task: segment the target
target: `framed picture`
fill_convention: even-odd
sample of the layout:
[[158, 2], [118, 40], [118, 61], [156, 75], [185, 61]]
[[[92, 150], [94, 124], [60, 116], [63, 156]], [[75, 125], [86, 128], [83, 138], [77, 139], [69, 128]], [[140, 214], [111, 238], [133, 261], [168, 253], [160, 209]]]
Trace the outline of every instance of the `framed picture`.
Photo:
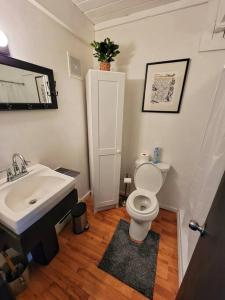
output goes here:
[[189, 63], [190, 59], [186, 58], [187, 59], [182, 59], [150, 63], [146, 64], [146, 68], [144, 89], [142, 109], [142, 112], [158, 112], [175, 113], [179, 113], [181, 105], [181, 102], [185, 84], [188, 68]]

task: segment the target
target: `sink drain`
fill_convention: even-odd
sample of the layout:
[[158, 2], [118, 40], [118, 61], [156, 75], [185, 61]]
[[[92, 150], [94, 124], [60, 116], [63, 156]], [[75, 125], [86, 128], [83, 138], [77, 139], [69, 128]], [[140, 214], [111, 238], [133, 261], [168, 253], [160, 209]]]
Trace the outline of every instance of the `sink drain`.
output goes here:
[[36, 203], [37, 201], [37, 199], [33, 199], [29, 201], [30, 206], [31, 205]]

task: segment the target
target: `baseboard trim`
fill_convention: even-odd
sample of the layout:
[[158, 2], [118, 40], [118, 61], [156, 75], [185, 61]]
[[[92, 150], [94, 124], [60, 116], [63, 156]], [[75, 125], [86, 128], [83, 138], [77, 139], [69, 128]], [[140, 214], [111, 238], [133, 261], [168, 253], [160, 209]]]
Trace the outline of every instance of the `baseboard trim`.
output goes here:
[[182, 231], [182, 226], [184, 215], [184, 211], [168, 205], [160, 204], [160, 208], [173, 212], [175, 212], [177, 215], [177, 231], [178, 257], [178, 273], [179, 285], [180, 285], [183, 279], [187, 266], [187, 240], [185, 234], [183, 229]]
[[181, 218], [180, 211], [178, 211], [177, 214], [177, 234], [178, 250], [178, 273], [179, 285], [180, 285], [184, 274], [183, 273], [182, 255], [182, 251], [181, 234]]
[[173, 212], [177, 213], [178, 211], [178, 209], [172, 206], [164, 204], [159, 204], [159, 206], [162, 210], [163, 209]]
[[90, 195], [91, 193], [90, 189], [88, 192], [81, 197], [79, 198], [79, 202], [85, 202]]
[[184, 211], [182, 210], [178, 210], [177, 213], [177, 230], [178, 250], [178, 267], [179, 285], [180, 285], [182, 281], [186, 271], [188, 263], [188, 250], [187, 237], [183, 229], [182, 225], [184, 217]]
[[187, 237], [184, 230], [183, 229], [182, 225], [184, 217], [184, 211], [168, 205], [160, 204], [160, 208], [170, 211], [175, 212], [177, 215], [177, 233], [178, 253], [178, 271], [179, 285], [180, 285], [182, 281], [187, 268], [188, 262], [188, 250]]
[[101, 207], [94, 208], [94, 214], [98, 212], [99, 212], [112, 209], [114, 208], [118, 208], [120, 206], [117, 204], [113, 204], [109, 205]]

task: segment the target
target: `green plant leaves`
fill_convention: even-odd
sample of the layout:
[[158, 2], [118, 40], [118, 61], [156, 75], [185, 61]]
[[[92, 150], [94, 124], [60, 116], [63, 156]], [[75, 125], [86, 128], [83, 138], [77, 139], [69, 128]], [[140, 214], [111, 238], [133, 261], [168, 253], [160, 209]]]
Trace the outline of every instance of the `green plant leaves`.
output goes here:
[[94, 55], [94, 57], [98, 58], [98, 61], [105, 62], [110, 62], [114, 61], [114, 57], [118, 55], [121, 52], [117, 49], [119, 49], [119, 45], [116, 44], [107, 37], [108, 38], [105, 38], [103, 42], [101, 42], [93, 41], [90, 45], [93, 47], [95, 51], [93, 55]]

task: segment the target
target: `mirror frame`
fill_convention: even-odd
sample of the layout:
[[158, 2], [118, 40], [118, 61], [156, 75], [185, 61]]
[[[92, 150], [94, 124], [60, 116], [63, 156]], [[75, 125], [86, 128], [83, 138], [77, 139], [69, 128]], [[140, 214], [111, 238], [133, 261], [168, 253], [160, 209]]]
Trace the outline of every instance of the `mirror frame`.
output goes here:
[[42, 74], [48, 76], [50, 91], [51, 91], [51, 95], [52, 103], [0, 103], [0, 111], [5, 110], [3, 111], [20, 110], [25, 110], [46, 109], [56, 109], [58, 108], [57, 99], [57, 93], [55, 87], [55, 82], [53, 72], [53, 70], [37, 65], [13, 58], [8, 56], [2, 55], [0, 53], [0, 64], [1, 64], [25, 70]]

